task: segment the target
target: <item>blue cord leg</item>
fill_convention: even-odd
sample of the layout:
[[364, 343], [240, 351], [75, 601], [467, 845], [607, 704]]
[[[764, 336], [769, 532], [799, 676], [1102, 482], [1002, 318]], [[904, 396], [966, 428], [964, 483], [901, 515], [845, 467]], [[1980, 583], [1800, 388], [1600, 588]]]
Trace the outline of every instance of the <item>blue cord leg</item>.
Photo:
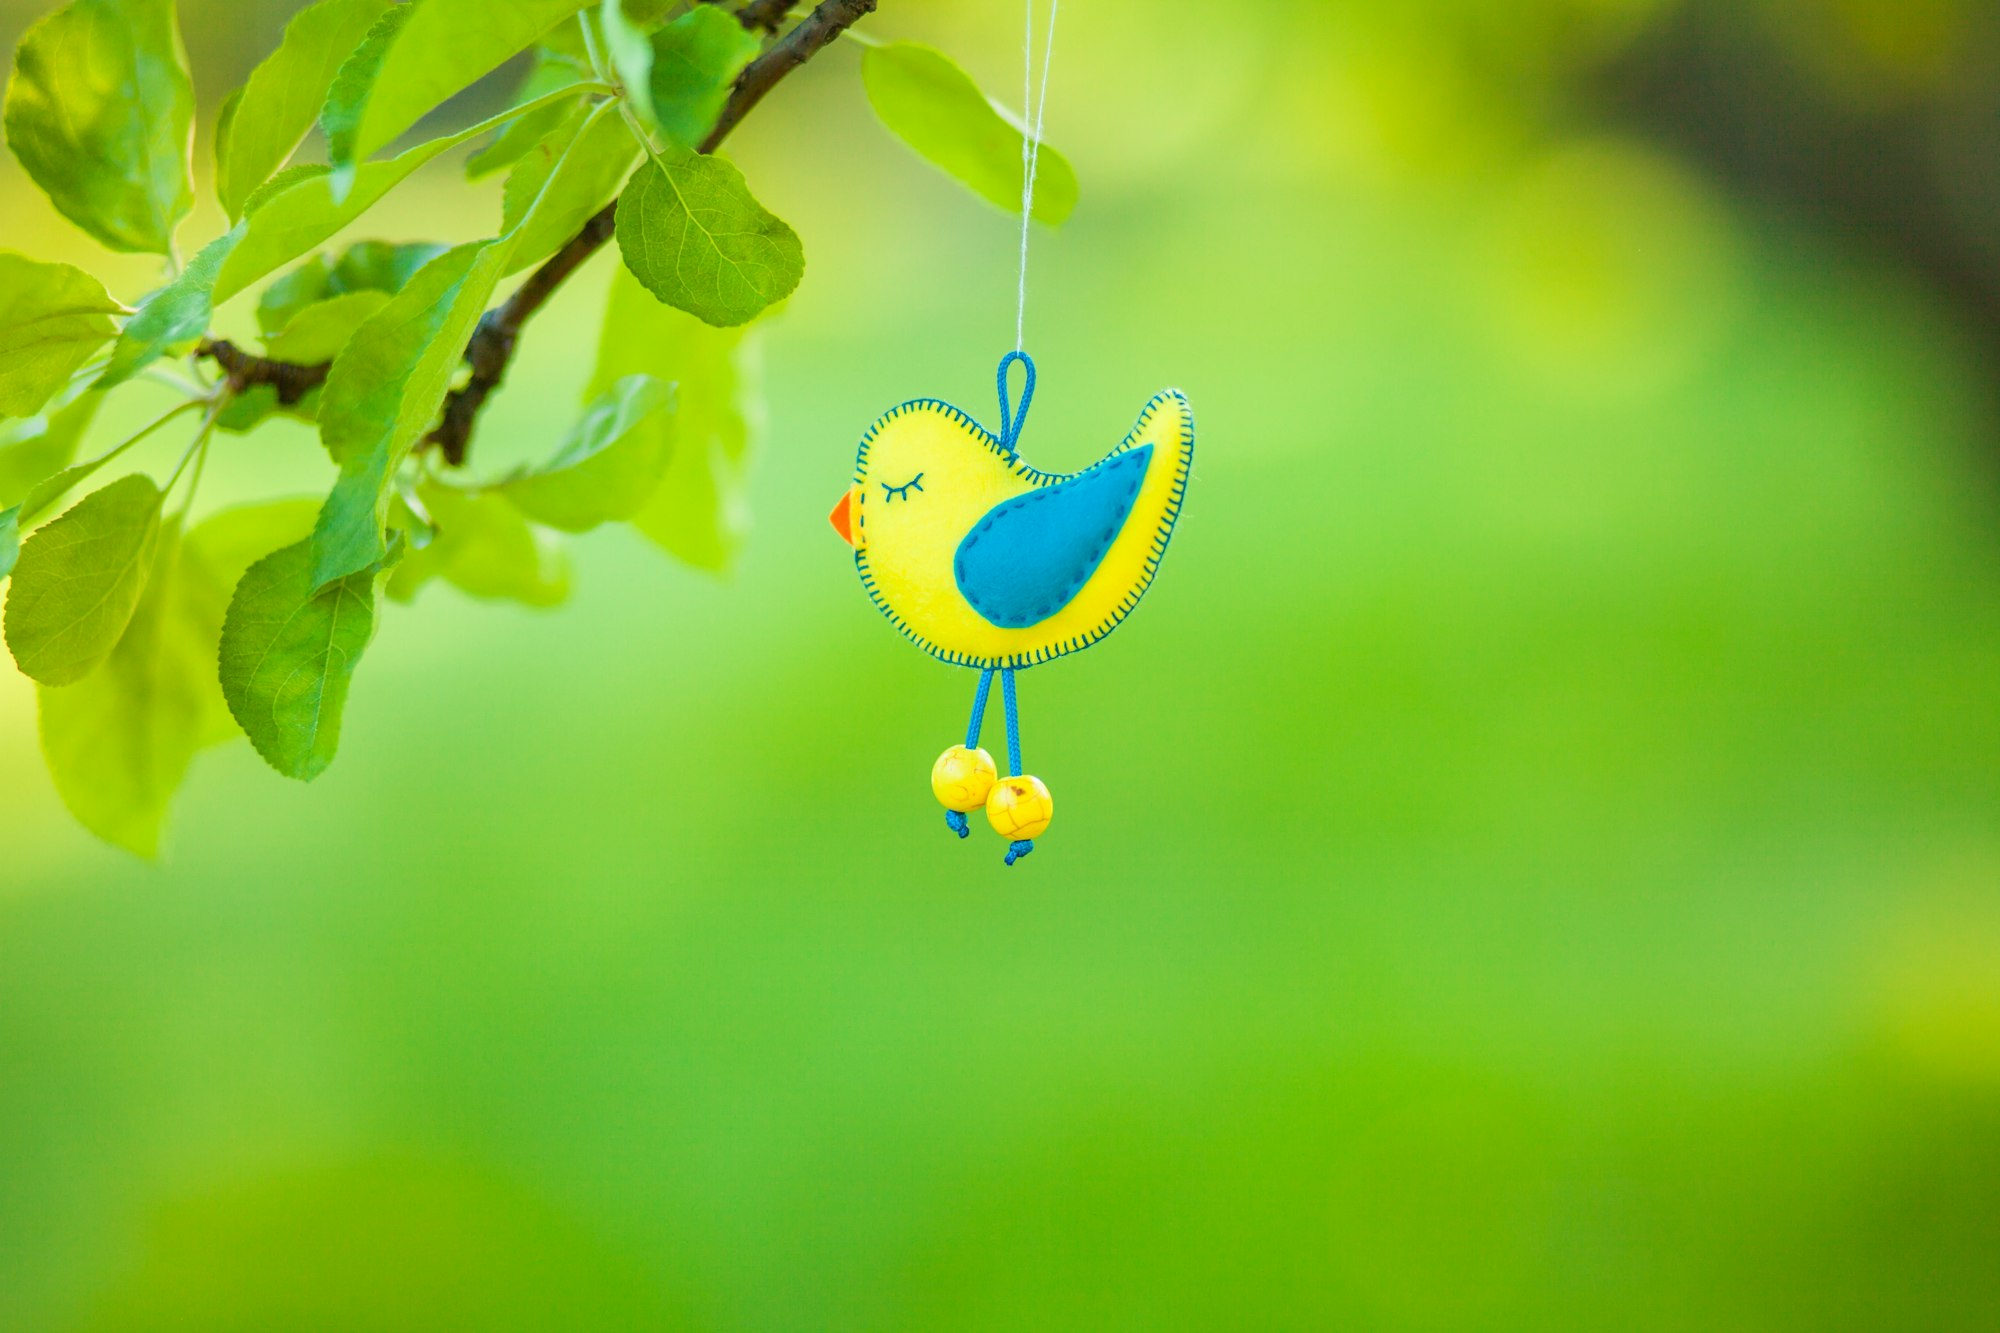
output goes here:
[[988, 701], [993, 672], [992, 668], [987, 668], [982, 671], [976, 692], [965, 744], [968, 749], [977, 748], [983, 727], [984, 714]]
[[[1015, 672], [1011, 667], [1003, 670], [1002, 681], [1009, 759], [1008, 775], [1013, 778], [1023, 774], [1015, 678]], [[1033, 840], [1016, 840], [1011, 842], [1004, 863], [1010, 867], [1034, 850]]]
[[[976, 691], [965, 743], [967, 750], [977, 749], [981, 732], [993, 674], [992, 668], [983, 669]], [[968, 837], [970, 832], [969, 820], [965, 813], [954, 810], [946, 810], [945, 815], [947, 826], [962, 839]]]
[[1008, 745], [1009, 767], [1007, 776], [1020, 776], [1022, 772], [1015, 677], [1015, 671], [1011, 668], [1005, 668], [1002, 673], [1003, 696]]

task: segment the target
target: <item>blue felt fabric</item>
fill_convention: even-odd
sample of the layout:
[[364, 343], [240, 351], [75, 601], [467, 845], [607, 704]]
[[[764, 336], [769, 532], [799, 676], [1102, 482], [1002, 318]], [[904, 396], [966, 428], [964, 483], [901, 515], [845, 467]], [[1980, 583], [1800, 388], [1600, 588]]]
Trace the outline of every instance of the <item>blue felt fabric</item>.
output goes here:
[[1059, 484], [1039, 488], [993, 507], [973, 528], [957, 549], [954, 567], [958, 589], [981, 616], [1000, 628], [1019, 629], [1034, 626], [1060, 611], [1087, 582], [1126, 523], [1153, 456], [1152, 444], [1126, 451]]

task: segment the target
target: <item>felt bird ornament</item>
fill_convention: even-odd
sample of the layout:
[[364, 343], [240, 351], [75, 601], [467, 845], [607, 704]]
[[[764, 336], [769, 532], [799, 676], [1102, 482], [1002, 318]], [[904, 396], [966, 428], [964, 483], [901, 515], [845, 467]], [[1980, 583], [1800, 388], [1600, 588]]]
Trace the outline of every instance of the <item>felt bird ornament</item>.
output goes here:
[[[969, 836], [968, 814], [983, 809], [995, 830], [1010, 841], [1005, 863], [1013, 865], [1049, 826], [1054, 807], [1046, 784], [1022, 771], [1014, 673], [1090, 646], [1108, 635], [1135, 608], [1155, 576], [1183, 504], [1192, 461], [1194, 430], [1190, 404], [1179, 391], [1164, 391], [1147, 404], [1130, 436], [1097, 464], [1066, 476], [1044, 473], [1021, 460], [1016, 447], [1034, 392], [1034, 363], [1018, 351], [1002, 361], [999, 376], [1002, 430], [996, 437], [956, 407], [932, 399], [908, 402], [875, 421], [860, 442], [853, 483], [831, 512], [833, 527], [851, 544], [862, 585], [876, 605], [903, 634], [936, 658], [980, 671], [966, 743], [946, 750], [933, 768], [932, 785], [954, 833]], [[1010, 764], [1004, 778], [978, 740], [994, 673], [1002, 677]], [[1018, 412], [1010, 407], [1008, 373], [1016, 361], [1028, 372]]]

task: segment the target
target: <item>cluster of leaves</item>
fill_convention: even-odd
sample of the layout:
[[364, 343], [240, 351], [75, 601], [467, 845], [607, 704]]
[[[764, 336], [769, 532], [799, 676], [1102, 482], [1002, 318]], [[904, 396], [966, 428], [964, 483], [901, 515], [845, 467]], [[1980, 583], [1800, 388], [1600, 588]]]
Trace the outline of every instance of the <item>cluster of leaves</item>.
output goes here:
[[[377, 626], [379, 597], [407, 601], [431, 581], [536, 607], [561, 602], [570, 586], [560, 536], [627, 522], [694, 567], [724, 569], [743, 536], [741, 485], [759, 413], [749, 324], [791, 294], [804, 273], [800, 237], [760, 204], [735, 166], [709, 152], [728, 126], [733, 97], [754, 98], [812, 51], [785, 44], [828, 39], [873, 3], [831, 0], [797, 22], [766, 0], [737, 5], [660, 0], [316, 0], [217, 116], [213, 186], [229, 228], [182, 263], [175, 233], [194, 207], [194, 98], [172, 0], [77, 0], [35, 24], [20, 42], [5, 99], [5, 138], [22, 166], [65, 217], [109, 249], [162, 256], [166, 281], [129, 307], [80, 269], [0, 252], [0, 579], [8, 579], [3, 637], [18, 667], [38, 684], [42, 745], [59, 793], [82, 824], [119, 846], [154, 855], [168, 806], [199, 749], [243, 734], [278, 773], [308, 781], [333, 761], [350, 682]], [[577, 425], [538, 466], [480, 479], [433, 445], [455, 398], [468, 394], [480, 335], [507, 311], [502, 287], [533, 268], [545, 294], [595, 248], [593, 225], [610, 218], [619, 253], [592, 378]], [[1018, 209], [1023, 131], [944, 56], [925, 47], [867, 42], [863, 82], [879, 117], [920, 153], [996, 203]], [[363, 241], [321, 251], [389, 192], [453, 148], [477, 144], [463, 162], [469, 176], [506, 172], [498, 233], [471, 245]], [[314, 422], [332, 467], [325, 495], [238, 507], [190, 522], [204, 462], [218, 438], [252, 431], [281, 413]], [[518, 100], [499, 116], [407, 147], [402, 142], [441, 102], [528, 52]], [[136, 434], [77, 464], [106, 394], [141, 378], [169, 384], [183, 399]], [[177, 419], [197, 425], [164, 483], [136, 471], [90, 488], [110, 464]], [[214, 338], [216, 311], [252, 290], [261, 356]], [[1037, 218], [1058, 223], [1075, 204], [1075, 176], [1046, 149]], [[325, 160], [298, 161], [315, 131]]]

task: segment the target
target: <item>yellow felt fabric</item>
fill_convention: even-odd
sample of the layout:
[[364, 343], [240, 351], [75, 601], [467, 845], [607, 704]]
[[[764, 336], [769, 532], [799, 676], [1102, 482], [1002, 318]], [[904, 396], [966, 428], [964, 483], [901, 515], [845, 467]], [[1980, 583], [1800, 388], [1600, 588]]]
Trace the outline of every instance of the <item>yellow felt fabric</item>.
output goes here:
[[[1027, 666], [1084, 648], [1105, 636], [1132, 610], [1150, 583], [1173, 531], [1186, 489], [1195, 444], [1192, 411], [1184, 395], [1170, 389], [1149, 402], [1132, 434], [1106, 458], [1151, 443], [1154, 455], [1128, 518], [1096, 569], [1068, 604], [1045, 621], [1024, 629], [1002, 629], [982, 617], [961, 594], [954, 573], [954, 557], [961, 541], [995, 505], [1041, 486], [1057, 485], [1069, 476], [1046, 474], [1007, 454], [996, 438], [955, 407], [930, 399], [906, 404], [888, 413], [870, 428], [858, 452], [853, 509], [857, 569], [872, 599], [907, 636], [933, 655], [963, 665], [994, 668]], [[892, 496], [885, 488], [908, 487], [919, 478], [918, 487]]]

